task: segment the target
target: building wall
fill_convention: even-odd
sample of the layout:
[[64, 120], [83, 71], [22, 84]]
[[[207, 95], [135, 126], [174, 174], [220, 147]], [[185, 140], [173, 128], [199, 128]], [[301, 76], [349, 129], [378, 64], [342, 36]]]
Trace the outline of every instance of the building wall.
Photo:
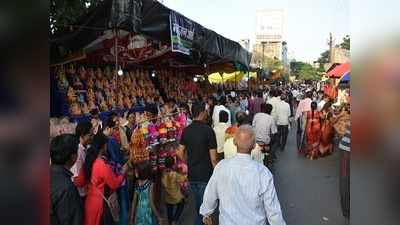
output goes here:
[[266, 10], [258, 10], [256, 14], [256, 43], [267, 42], [281, 42], [285, 39], [286, 31], [285, 32], [286, 24], [286, 18], [285, 11], [281, 9], [268, 9]]
[[[275, 57], [281, 60], [282, 56], [282, 46], [281, 42], [265, 42], [264, 45], [264, 57], [273, 58]], [[253, 45], [253, 59], [254, 57], [256, 61], [253, 63], [257, 63], [258, 60], [262, 60], [263, 46], [263, 44], [261, 43], [257, 43]]]
[[345, 63], [350, 61], [350, 51], [345, 49], [337, 48], [336, 47], [332, 49], [332, 62], [335, 63]]
[[253, 46], [253, 58], [252, 62], [257, 64], [258, 61], [262, 60], [263, 48], [264, 46], [264, 57], [273, 58], [277, 58], [282, 60], [282, 43], [286, 38], [286, 12], [282, 9], [267, 9], [265, 10], [258, 10], [256, 14], [256, 36], [255, 43]]

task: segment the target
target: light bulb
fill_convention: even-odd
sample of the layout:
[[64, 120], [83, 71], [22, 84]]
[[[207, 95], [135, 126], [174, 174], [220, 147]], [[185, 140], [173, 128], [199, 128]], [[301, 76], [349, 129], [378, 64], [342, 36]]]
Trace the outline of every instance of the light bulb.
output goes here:
[[151, 76], [154, 77], [156, 76], [155, 72], [152, 72]]
[[194, 82], [197, 82], [199, 80], [197, 79], [199, 78], [195, 77], [193, 78]]
[[119, 69], [117, 73], [118, 73], [119, 76], [122, 76], [123, 74], [123, 73], [122, 69]]

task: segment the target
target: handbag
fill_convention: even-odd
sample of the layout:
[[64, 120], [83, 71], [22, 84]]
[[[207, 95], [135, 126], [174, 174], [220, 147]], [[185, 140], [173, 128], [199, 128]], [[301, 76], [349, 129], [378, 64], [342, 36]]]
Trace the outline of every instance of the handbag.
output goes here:
[[[112, 193], [107, 199], [105, 196], [96, 186], [95, 188], [97, 191], [102, 197], [107, 207], [104, 207], [102, 218], [103, 222], [103, 224], [117, 224], [119, 221], [119, 216], [120, 208], [118, 200], [118, 197], [116, 192]], [[108, 192], [109, 188], [105, 187], [105, 192]], [[110, 218], [110, 213], [111, 215], [112, 218]]]

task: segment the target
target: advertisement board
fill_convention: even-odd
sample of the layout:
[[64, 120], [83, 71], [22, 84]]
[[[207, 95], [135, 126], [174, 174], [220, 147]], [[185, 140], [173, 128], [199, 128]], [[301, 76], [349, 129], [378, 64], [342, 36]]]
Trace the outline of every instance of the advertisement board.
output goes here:
[[190, 20], [178, 14], [171, 10], [170, 15], [170, 25], [171, 39], [171, 43], [172, 51], [174, 52], [178, 52], [189, 55], [190, 54], [190, 50], [192, 47], [192, 43], [194, 38], [195, 24]]
[[257, 11], [256, 18], [256, 38], [257, 42], [278, 42], [283, 41], [284, 37], [284, 31], [285, 15], [284, 10], [276, 9], [272, 10], [261, 10]]

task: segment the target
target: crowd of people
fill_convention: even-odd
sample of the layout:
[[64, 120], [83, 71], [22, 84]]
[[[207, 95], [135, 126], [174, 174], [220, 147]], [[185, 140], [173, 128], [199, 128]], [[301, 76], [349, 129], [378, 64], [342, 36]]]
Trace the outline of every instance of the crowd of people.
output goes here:
[[[160, 90], [156, 89], [149, 75], [139, 70], [120, 77], [107, 79], [107, 71], [85, 70], [82, 66], [72, 81], [66, 77], [59, 79], [68, 92], [68, 100], [71, 105], [72, 115], [79, 115], [79, 110], [73, 110], [74, 104], [79, 106], [81, 113], [90, 113], [93, 117], [89, 120], [81, 121], [75, 125], [75, 132], [68, 131], [55, 133], [51, 141], [50, 153], [51, 161], [51, 224], [79, 225], [113, 224], [118, 221], [119, 225], [134, 224], [139, 225], [178, 224], [190, 192], [194, 196], [196, 215], [194, 224], [213, 224], [212, 216], [219, 204], [219, 224], [258, 224], [285, 225], [275, 189], [271, 172], [271, 162], [277, 158], [277, 151], [285, 151], [289, 130], [297, 126], [299, 152], [312, 159], [329, 155], [334, 151], [334, 138], [336, 134], [343, 137], [349, 122], [349, 105], [345, 104], [335, 107], [334, 99], [327, 93], [318, 90], [314, 84], [263, 86], [255, 91], [227, 92], [223, 90], [201, 89], [192, 79], [176, 76], [166, 76], [168, 71], [160, 72], [158, 78]], [[159, 125], [158, 119], [172, 114], [182, 127], [181, 133], [177, 135], [177, 146], [173, 153], [162, 157], [162, 169], [154, 169], [154, 162], [148, 157], [133, 163], [130, 159], [139, 145], [136, 133], [146, 123]], [[104, 122], [98, 118], [97, 113], [117, 108], [132, 108], [136, 103], [145, 106], [145, 113], [141, 114], [130, 111], [124, 114], [112, 113]], [[154, 138], [160, 138], [161, 128], [154, 131]], [[88, 109], [83, 110], [87, 101]]]

